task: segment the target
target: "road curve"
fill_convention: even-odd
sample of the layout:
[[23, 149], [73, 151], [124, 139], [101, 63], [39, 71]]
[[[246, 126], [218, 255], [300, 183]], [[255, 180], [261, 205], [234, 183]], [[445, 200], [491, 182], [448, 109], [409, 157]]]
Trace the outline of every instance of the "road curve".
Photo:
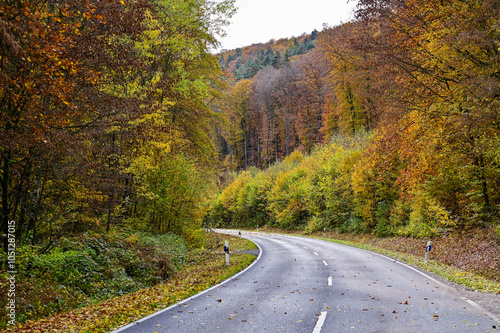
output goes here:
[[250, 239], [260, 246], [261, 253], [257, 261], [244, 272], [205, 292], [115, 331], [113, 333], [152, 332], [208, 332], [287, 332], [291, 333], [360, 332], [489, 332], [500, 331], [500, 321], [495, 315], [484, 311], [454, 288], [416, 269], [387, 257], [370, 252], [325, 241], [300, 237], [243, 232], [243, 236]]

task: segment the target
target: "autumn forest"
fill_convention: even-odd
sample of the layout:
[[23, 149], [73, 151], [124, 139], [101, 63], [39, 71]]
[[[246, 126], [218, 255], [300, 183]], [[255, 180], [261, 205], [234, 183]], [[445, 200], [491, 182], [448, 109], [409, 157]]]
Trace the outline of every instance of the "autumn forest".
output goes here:
[[[0, 208], [3, 275], [8, 269], [7, 253], [15, 247], [19, 293], [31, 297], [43, 290], [45, 279], [78, 291], [77, 299], [54, 289], [43, 307], [26, 301], [18, 306], [29, 312], [16, 320], [37, 319], [102, 298], [112, 297], [164, 281], [181, 265], [188, 250], [207, 247], [202, 226], [252, 228], [258, 225], [311, 233], [325, 230], [348, 233], [419, 238], [485, 229], [500, 241], [500, 5], [498, 0], [359, 0], [353, 21], [292, 37], [214, 53], [235, 9], [234, 1], [190, 0], [56, 0], [0, 0]], [[167, 261], [144, 256], [157, 243]], [[104, 262], [118, 264], [106, 272], [96, 268]]]
[[285, 41], [275, 41], [224, 53], [218, 61], [234, 82], [220, 108], [232, 124], [230, 130], [219, 134], [223, 139], [219, 149], [226, 156], [225, 165], [231, 170], [243, 170], [232, 184], [223, 191], [213, 206], [209, 216], [215, 221], [240, 225], [270, 224], [282, 228], [306, 228], [311, 231], [335, 228], [346, 231], [373, 232], [383, 235], [402, 234], [415, 237], [432, 236], [450, 229], [464, 230], [498, 224], [500, 198], [499, 83], [500, 78], [498, 14], [498, 2], [492, 1], [360, 1], [355, 21]]

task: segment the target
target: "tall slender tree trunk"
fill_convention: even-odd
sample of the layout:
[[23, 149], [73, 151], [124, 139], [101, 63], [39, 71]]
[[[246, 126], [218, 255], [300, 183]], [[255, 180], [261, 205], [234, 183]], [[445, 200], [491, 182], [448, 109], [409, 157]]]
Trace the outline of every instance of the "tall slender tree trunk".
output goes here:
[[349, 110], [351, 113], [351, 119], [352, 133], [355, 134], [356, 132], [356, 113], [354, 103], [354, 97], [352, 93], [351, 89], [349, 85], [347, 85], [347, 97], [349, 105]]
[[41, 178], [37, 176], [37, 178], [35, 181], [35, 189], [33, 194], [32, 205], [32, 209], [33, 213], [30, 218], [28, 225], [28, 230], [32, 230], [32, 244], [35, 246], [37, 233], [36, 235], [37, 228], [38, 214], [41, 204], [41, 200], [43, 192], [43, 188], [44, 184]]
[[243, 123], [243, 127], [244, 143], [244, 167], [246, 171], [248, 167], [248, 137], [246, 121], [244, 119]]
[[285, 120], [286, 128], [286, 155], [287, 157], [290, 153], [290, 120], [288, 119], [288, 115], [287, 115]]
[[108, 212], [107, 216], [106, 233], [108, 234], [110, 230], [112, 220], [113, 202], [115, 194], [113, 189], [108, 200]]
[[278, 162], [278, 136], [275, 132], [274, 138], [275, 146], [275, 162]]
[[247, 137], [246, 133], [245, 132], [244, 141], [244, 165], [246, 171], [248, 167], [248, 158]]

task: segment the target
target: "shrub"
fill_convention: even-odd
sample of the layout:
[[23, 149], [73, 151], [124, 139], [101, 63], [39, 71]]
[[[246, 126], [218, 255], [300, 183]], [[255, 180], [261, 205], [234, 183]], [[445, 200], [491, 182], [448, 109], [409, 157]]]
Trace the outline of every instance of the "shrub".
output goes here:
[[[132, 234], [117, 233], [107, 236], [103, 235], [87, 234], [74, 238], [61, 239], [57, 245], [49, 253], [40, 253], [44, 249], [28, 246], [19, 247], [16, 260], [20, 274], [16, 277], [16, 293], [18, 321], [40, 318], [81, 306], [98, 299], [104, 299], [125, 294], [157, 283], [167, 279], [183, 262], [187, 244], [179, 236], [170, 234], [157, 235], [141, 232]], [[6, 294], [7, 283], [0, 283], [0, 292]], [[193, 232], [193, 239], [203, 239], [198, 232]], [[5, 307], [7, 299], [2, 297], [0, 306]], [[0, 322], [5, 322], [2, 316]]]

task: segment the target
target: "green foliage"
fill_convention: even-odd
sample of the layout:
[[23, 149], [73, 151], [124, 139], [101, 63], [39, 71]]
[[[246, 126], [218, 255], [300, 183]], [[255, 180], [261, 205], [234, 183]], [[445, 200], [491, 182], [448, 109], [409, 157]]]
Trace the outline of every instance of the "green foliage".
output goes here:
[[129, 171], [136, 175], [140, 190], [136, 218], [141, 218], [147, 222], [146, 226], [159, 233], [172, 232], [176, 234], [189, 236], [190, 241], [196, 242], [193, 236], [192, 230], [199, 229], [203, 200], [209, 188], [210, 180], [207, 175], [202, 173], [199, 167], [194, 163], [192, 159], [181, 154], [174, 154], [165, 149], [161, 149], [152, 145], [150, 150], [146, 150], [132, 161]]
[[317, 216], [313, 216], [308, 220], [307, 224], [304, 230], [306, 235], [307, 234], [308, 234], [319, 231], [323, 231], [324, 228], [326, 228], [327, 223], [321, 218]]
[[[182, 266], [187, 248], [185, 241], [178, 236], [172, 234], [156, 235], [145, 233], [137, 233], [129, 234], [121, 233], [107, 236], [96, 234], [83, 235], [77, 238], [66, 238], [61, 240], [57, 246], [47, 253], [41, 254], [32, 247], [26, 246], [19, 248], [16, 260], [19, 273], [16, 279], [17, 310], [20, 315], [17, 319], [22, 322], [28, 319], [46, 317], [55, 313], [69, 310], [95, 301], [123, 295], [165, 281]], [[2, 293], [7, 286], [4, 278], [0, 286]]]
[[414, 196], [411, 206], [412, 210], [409, 216], [409, 222], [407, 226], [400, 231], [401, 234], [418, 238], [429, 238], [438, 235], [440, 229], [455, 226], [455, 222], [451, 220], [448, 212], [441, 207], [437, 201], [422, 194]]
[[270, 215], [274, 217], [275, 225], [284, 229], [299, 229], [303, 228], [304, 223], [308, 216], [308, 212], [305, 200], [304, 200], [307, 195], [307, 174], [306, 169], [299, 166], [295, 166], [279, 174], [274, 183], [274, 185], [267, 194], [268, 208]]
[[272, 66], [277, 69], [289, 64], [290, 58], [299, 56], [307, 53], [315, 48], [315, 41], [319, 32], [315, 30], [309, 35], [303, 35], [297, 38], [294, 37], [281, 39], [277, 41], [272, 40], [264, 44], [256, 44], [243, 48], [239, 48], [235, 50], [223, 50], [220, 56], [219, 63], [224, 70], [232, 73], [236, 80], [251, 79], [255, 77], [257, 73], [268, 66]]
[[377, 225], [376, 230], [376, 235], [379, 237], [385, 237], [390, 235], [390, 232], [388, 224], [388, 220], [387, 218], [390, 211], [389, 205], [385, 202], [380, 202], [378, 205], [377, 209], [376, 218]]

